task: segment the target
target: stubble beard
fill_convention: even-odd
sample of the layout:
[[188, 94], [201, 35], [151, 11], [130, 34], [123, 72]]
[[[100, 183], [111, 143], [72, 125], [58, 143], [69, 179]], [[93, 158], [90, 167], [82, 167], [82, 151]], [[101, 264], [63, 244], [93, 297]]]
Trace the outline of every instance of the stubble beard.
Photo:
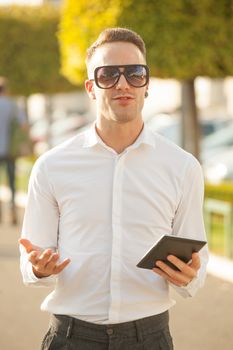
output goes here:
[[137, 112], [135, 108], [129, 110], [128, 111], [126, 107], [124, 112], [124, 110], [118, 111], [111, 110], [109, 115], [109, 119], [112, 120], [117, 123], [121, 124], [128, 123], [132, 121], [138, 117], [137, 114]]
[[115, 122], [121, 124], [129, 123], [130, 122], [135, 119], [136, 119], [136, 117], [135, 113], [131, 113], [130, 115], [124, 114], [118, 115], [114, 115], [111, 119]]

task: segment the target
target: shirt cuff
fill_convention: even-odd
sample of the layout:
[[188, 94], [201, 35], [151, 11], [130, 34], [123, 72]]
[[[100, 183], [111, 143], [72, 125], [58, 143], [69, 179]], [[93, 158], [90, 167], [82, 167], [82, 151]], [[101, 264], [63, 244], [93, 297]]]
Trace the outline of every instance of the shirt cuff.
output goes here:
[[57, 276], [53, 275], [47, 277], [39, 278], [36, 276], [35, 275], [33, 271], [32, 265], [29, 261], [28, 263], [27, 270], [27, 279], [25, 282], [25, 284], [30, 285], [45, 286], [49, 286], [53, 285], [56, 279], [56, 277]]
[[200, 287], [200, 282], [198, 276], [192, 279], [192, 281], [185, 286], [183, 286], [179, 287], [174, 284], [169, 282], [169, 283], [181, 296], [185, 298], [192, 297], [196, 294], [197, 291]]

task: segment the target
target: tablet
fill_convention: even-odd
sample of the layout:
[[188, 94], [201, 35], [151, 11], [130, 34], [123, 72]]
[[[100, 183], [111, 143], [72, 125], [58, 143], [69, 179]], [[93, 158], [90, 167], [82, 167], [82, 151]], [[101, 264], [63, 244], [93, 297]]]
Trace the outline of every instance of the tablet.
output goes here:
[[154, 265], [157, 260], [161, 260], [174, 269], [179, 271], [179, 269], [166, 259], [168, 255], [173, 255], [177, 257], [186, 263], [187, 263], [191, 260], [193, 252], [197, 252], [208, 242], [204, 241], [184, 238], [175, 236], [163, 235], [156, 243], [143, 257], [137, 265], [137, 267], [148, 269], [151, 269], [158, 266]]

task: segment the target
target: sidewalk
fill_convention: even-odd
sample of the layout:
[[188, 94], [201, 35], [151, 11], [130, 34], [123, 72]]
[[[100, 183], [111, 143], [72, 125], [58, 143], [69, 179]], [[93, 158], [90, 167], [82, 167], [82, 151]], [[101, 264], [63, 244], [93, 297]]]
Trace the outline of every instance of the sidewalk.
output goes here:
[[[22, 282], [19, 270], [19, 257], [17, 240], [20, 234], [20, 225], [17, 227], [11, 227], [6, 216], [7, 212], [7, 204], [3, 205], [5, 220], [0, 226], [0, 268], [1, 274], [0, 297], [0, 308], [1, 312], [0, 325], [1, 332], [0, 345], [0, 350], [35, 350], [39, 349], [41, 339], [46, 331], [49, 319], [49, 315], [40, 311], [40, 303], [50, 290], [46, 288], [33, 288], [25, 287]], [[207, 278], [205, 286], [194, 298], [184, 299], [171, 290], [172, 296], [178, 302], [172, 309], [170, 313], [171, 322], [170, 323], [175, 345], [175, 350], [229, 350], [233, 349], [233, 335], [232, 331], [233, 323], [233, 283], [209, 274]], [[18, 212], [22, 220], [23, 210], [19, 208]]]

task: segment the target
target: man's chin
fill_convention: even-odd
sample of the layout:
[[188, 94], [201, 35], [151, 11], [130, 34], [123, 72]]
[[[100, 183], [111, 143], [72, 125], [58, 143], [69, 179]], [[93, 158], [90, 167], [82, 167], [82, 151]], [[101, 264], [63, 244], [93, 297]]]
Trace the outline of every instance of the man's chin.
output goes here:
[[129, 114], [131, 115], [125, 114], [123, 115], [114, 115], [112, 119], [113, 120], [117, 123], [122, 124], [131, 122], [136, 119], [135, 114]]

